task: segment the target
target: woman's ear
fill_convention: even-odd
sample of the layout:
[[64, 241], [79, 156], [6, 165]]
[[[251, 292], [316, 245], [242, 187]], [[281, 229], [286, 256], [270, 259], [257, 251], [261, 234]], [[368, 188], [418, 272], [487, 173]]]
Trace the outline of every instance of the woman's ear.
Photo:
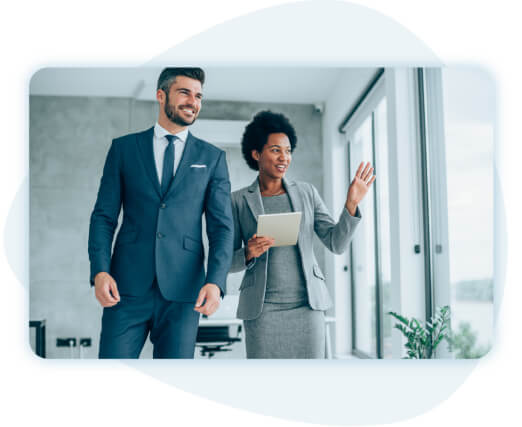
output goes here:
[[258, 151], [256, 150], [252, 150], [251, 154], [253, 159], [257, 161], [259, 161], [260, 156]]

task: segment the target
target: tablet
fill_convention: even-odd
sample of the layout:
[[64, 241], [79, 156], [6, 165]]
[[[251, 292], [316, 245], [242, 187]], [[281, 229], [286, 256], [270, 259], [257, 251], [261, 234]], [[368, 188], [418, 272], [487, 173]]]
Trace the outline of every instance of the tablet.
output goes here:
[[258, 215], [257, 232], [257, 236], [262, 237], [271, 237], [275, 239], [274, 247], [283, 246], [295, 245], [297, 242], [302, 212], [288, 212], [290, 213], [270, 214]]

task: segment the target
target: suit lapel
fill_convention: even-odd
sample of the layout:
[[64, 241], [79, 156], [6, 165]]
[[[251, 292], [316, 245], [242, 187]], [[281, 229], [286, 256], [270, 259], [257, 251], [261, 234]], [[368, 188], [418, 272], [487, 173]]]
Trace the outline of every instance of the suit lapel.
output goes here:
[[153, 186], [160, 197], [161, 195], [160, 185], [157, 172], [155, 163], [153, 147], [153, 137], [154, 129], [153, 127], [143, 132], [138, 135], [137, 142], [144, 166], [148, 176]]
[[198, 143], [197, 139], [192, 136], [189, 131], [181, 159], [175, 174], [173, 178], [169, 188], [167, 191], [165, 198], [169, 197], [172, 192], [178, 187], [184, 176], [188, 171], [190, 169], [190, 165], [196, 162], [198, 153]]
[[256, 177], [255, 181], [248, 187], [247, 191], [244, 196], [246, 200], [250, 210], [256, 221], [259, 215], [264, 214], [264, 210], [261, 197], [258, 178]]
[[[302, 247], [304, 247], [302, 241], [304, 234], [304, 217], [305, 213], [303, 207], [303, 197], [297, 185], [292, 180], [287, 180], [283, 178], [283, 185], [285, 189], [289, 196], [290, 201], [294, 212], [302, 212], [301, 217], [299, 233], [298, 238], [298, 245], [300, 252]], [[301, 253], [301, 259], [304, 254]]]
[[302, 205], [302, 200], [301, 195], [295, 182], [283, 178], [283, 186], [288, 194], [292, 207], [293, 212], [298, 212], [303, 210]]

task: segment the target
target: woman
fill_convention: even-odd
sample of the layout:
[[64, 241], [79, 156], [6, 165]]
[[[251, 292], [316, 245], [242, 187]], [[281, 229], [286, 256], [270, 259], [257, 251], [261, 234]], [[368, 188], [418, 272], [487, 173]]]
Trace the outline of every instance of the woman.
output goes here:
[[[324, 311], [332, 305], [322, 274], [315, 257], [312, 245], [314, 231], [329, 250], [339, 255], [345, 250], [355, 229], [361, 218], [358, 205], [375, 179], [370, 164], [361, 164], [349, 188], [345, 206], [337, 223], [333, 220], [316, 190], [312, 185], [302, 182], [294, 182], [283, 178], [290, 164], [297, 140], [295, 130], [284, 115], [262, 110], [246, 127], [242, 140], [242, 153], [249, 167], [260, 172], [253, 184], [232, 194], [233, 211], [235, 227], [234, 254], [231, 271], [235, 272], [247, 269], [241, 284], [237, 315], [244, 323], [247, 358], [325, 358], [325, 336]], [[297, 245], [271, 248], [275, 241], [269, 236], [256, 236], [258, 214], [281, 212], [301, 211], [302, 215]]]

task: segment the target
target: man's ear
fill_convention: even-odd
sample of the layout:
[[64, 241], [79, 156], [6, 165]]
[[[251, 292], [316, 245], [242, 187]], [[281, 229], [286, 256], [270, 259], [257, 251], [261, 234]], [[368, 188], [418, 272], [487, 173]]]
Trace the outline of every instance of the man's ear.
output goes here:
[[158, 89], [156, 93], [156, 98], [158, 102], [163, 103], [164, 103], [166, 99], [166, 95], [164, 91], [162, 89]]

